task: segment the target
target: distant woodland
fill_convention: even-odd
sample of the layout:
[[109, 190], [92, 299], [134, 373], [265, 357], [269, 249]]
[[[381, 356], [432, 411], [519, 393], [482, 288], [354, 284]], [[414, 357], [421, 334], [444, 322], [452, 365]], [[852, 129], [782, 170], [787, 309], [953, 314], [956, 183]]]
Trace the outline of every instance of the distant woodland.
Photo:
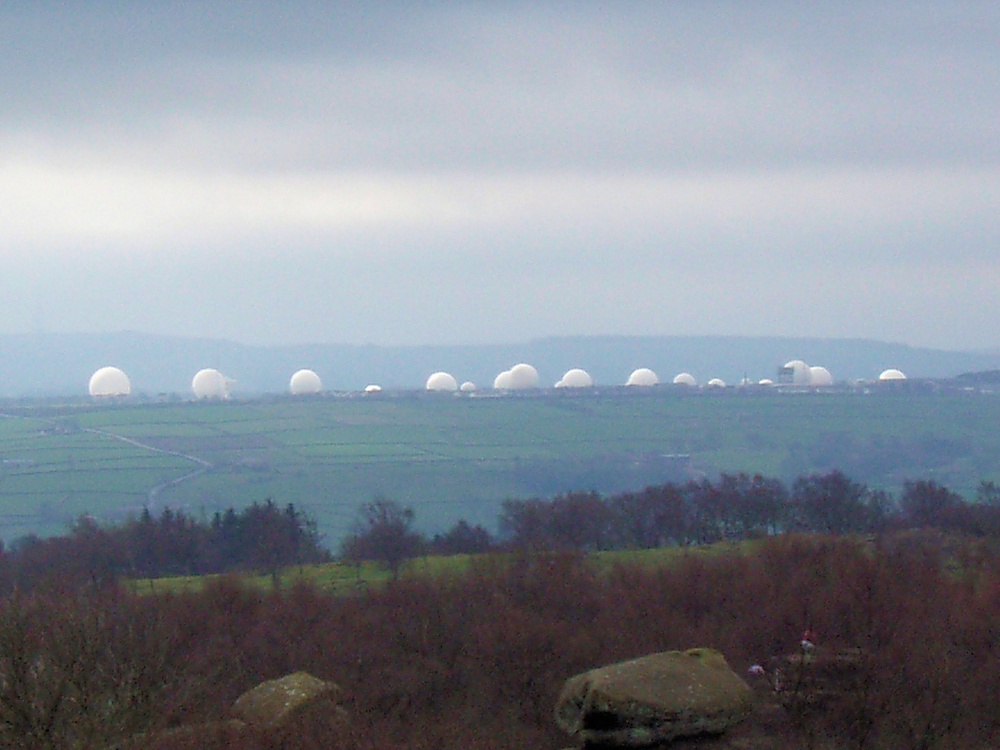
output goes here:
[[[789, 488], [778, 479], [757, 475], [723, 474], [719, 480], [663, 484], [606, 496], [595, 492], [564, 493], [551, 498], [511, 499], [503, 502], [496, 534], [463, 519], [431, 538], [417, 530], [414, 510], [382, 497], [359, 508], [353, 532], [340, 542], [337, 557], [346, 562], [377, 561], [397, 575], [405, 560], [421, 555], [479, 554], [517, 550], [581, 553], [699, 546], [724, 541], [737, 542], [794, 533], [867, 536], [929, 527], [974, 538], [1000, 538], [1000, 485], [983, 482], [973, 502], [931, 480], [908, 481], [899, 497], [866, 487], [838, 471], [799, 477]], [[158, 517], [147, 511], [119, 525], [102, 525], [82, 516], [66, 535], [50, 538], [26, 537], [0, 552], [0, 583], [4, 590], [29, 590], [53, 582], [101, 585], [121, 579], [234, 572], [275, 574], [282, 567], [333, 561], [335, 552], [326, 548], [313, 519], [290, 504], [282, 508], [267, 500], [239, 511], [230, 508], [206, 521], [167, 508]]]

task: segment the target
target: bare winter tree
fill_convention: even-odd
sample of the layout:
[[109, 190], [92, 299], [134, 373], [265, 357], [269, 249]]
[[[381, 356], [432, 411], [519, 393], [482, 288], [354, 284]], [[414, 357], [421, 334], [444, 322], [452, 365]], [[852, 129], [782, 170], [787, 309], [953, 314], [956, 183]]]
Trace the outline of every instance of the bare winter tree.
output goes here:
[[393, 578], [397, 578], [402, 562], [421, 553], [425, 545], [423, 537], [412, 529], [415, 517], [413, 510], [386, 498], [377, 498], [361, 508], [354, 533], [343, 541], [341, 552], [343, 558], [352, 561], [370, 560], [382, 563], [391, 571]]

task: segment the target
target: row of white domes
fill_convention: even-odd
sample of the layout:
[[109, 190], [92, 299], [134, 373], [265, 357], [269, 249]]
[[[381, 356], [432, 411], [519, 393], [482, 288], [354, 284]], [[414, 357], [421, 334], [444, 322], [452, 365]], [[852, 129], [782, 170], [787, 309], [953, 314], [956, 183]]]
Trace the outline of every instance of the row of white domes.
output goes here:
[[[110, 366], [101, 368], [94, 373], [89, 382], [89, 392], [91, 396], [101, 397], [130, 395], [132, 382], [120, 368]], [[192, 380], [192, 390], [197, 398], [229, 398], [232, 381], [217, 369], [207, 368], [197, 372]], [[494, 382], [494, 390], [523, 390], [537, 388], [539, 384], [538, 371], [530, 364], [520, 363], [498, 375]], [[289, 386], [290, 392], [295, 395], [315, 394], [322, 391], [322, 382], [317, 373], [309, 369], [300, 369], [292, 375]], [[428, 379], [425, 386], [427, 391], [454, 391], [473, 392], [478, 388], [474, 383], [466, 381], [459, 386], [454, 376], [446, 372], [435, 372]], [[572, 368], [555, 384], [557, 388], [584, 388], [593, 386], [593, 379], [584, 369]], [[659, 383], [655, 373], [647, 368], [640, 368], [632, 373], [626, 385], [651, 386]], [[368, 385], [364, 391], [371, 393], [382, 390], [378, 385]]]
[[[131, 383], [126, 373], [119, 368], [111, 366], [99, 368], [91, 377], [88, 388], [90, 396], [105, 397], [126, 396], [131, 393]], [[192, 390], [197, 398], [219, 398], [224, 399], [229, 397], [231, 385], [234, 381], [224, 375], [218, 369], [206, 368], [197, 372], [192, 379]], [[296, 377], [304, 370], [293, 376], [293, 384]]]
[[[520, 363], [496, 375], [493, 384], [493, 389], [503, 391], [535, 389], [539, 386], [540, 379], [536, 368], [526, 363]], [[463, 382], [460, 387], [455, 377], [448, 372], [434, 372], [428, 379], [425, 386], [427, 390], [445, 392], [451, 391], [474, 392], [478, 386], [470, 381]], [[580, 368], [572, 368], [553, 386], [557, 388], [588, 388], [594, 385], [593, 377], [585, 370]], [[632, 373], [626, 385], [650, 386], [658, 384], [658, 379], [655, 373], [647, 368], [640, 368]]]
[[[817, 387], [833, 386], [834, 380], [827, 367], [811, 366], [800, 360], [794, 360], [783, 366], [782, 371], [790, 373], [790, 384]], [[536, 369], [529, 364], [521, 363], [497, 375], [493, 384], [494, 390], [523, 390], [539, 387], [539, 377]], [[459, 386], [456, 378], [449, 373], [441, 371], [431, 375], [426, 382], [426, 390], [444, 392], [460, 390], [464, 392], [476, 391], [477, 387], [474, 383], [466, 381]], [[555, 383], [555, 388], [590, 388], [595, 383], [587, 371], [577, 367], [567, 371], [559, 381]], [[639, 368], [632, 372], [626, 383], [627, 386], [654, 386], [659, 384], [658, 376], [650, 368]], [[695, 387], [699, 384], [694, 376], [687, 372], [681, 372], [671, 381], [676, 385]], [[905, 380], [906, 376], [899, 369], [886, 369], [879, 375], [879, 381]], [[726, 383], [722, 379], [712, 378], [706, 383], [707, 387], [725, 387]], [[773, 385], [774, 381], [769, 378], [758, 381], [759, 385]], [[750, 381], [744, 380], [741, 385], [749, 385]]]
[[[127, 375], [118, 367], [101, 367], [92, 376], [89, 383], [90, 396], [102, 397], [130, 395], [132, 385]], [[197, 372], [192, 380], [192, 391], [197, 398], [228, 399], [233, 381], [216, 369], [206, 368]], [[539, 374], [531, 364], [521, 363], [498, 374], [493, 383], [494, 390], [527, 390], [539, 387]], [[781, 370], [788, 374], [793, 385], [828, 386], [834, 382], [827, 368], [808, 365], [800, 360], [791, 360]], [[426, 381], [425, 390], [439, 392], [474, 392], [478, 387], [469, 380], [459, 385], [454, 375], [440, 370], [432, 374]], [[289, 386], [292, 395], [316, 394], [322, 391], [322, 380], [312, 369], [300, 369], [292, 375]], [[589, 388], [595, 384], [587, 370], [572, 368], [555, 384], [555, 388]], [[658, 376], [650, 368], [640, 368], [633, 371], [626, 382], [627, 386], [651, 387], [659, 384]], [[671, 381], [676, 385], [696, 387], [698, 382], [690, 373], [681, 372]], [[879, 377], [880, 381], [906, 380], [906, 376], [899, 370], [894, 368], [883, 371]], [[722, 379], [714, 378], [707, 382], [707, 387], [726, 387]], [[368, 385], [364, 391], [372, 393], [382, 390], [378, 385]], [[759, 381], [759, 385], [773, 385], [773, 380], [765, 379]]]

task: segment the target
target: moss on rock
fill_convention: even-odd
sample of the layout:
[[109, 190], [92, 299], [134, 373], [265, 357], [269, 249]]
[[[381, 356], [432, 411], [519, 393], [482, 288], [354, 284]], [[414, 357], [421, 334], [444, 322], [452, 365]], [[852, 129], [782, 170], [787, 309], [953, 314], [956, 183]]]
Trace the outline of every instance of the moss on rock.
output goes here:
[[722, 732], [749, 716], [752, 708], [752, 694], [749, 688], [732, 670], [721, 653], [712, 649], [699, 648], [686, 651], [662, 652], [592, 670], [568, 679], [557, 702], [556, 721], [563, 730], [589, 744], [638, 747], [669, 741], [680, 737]]
[[295, 712], [303, 709], [321, 698], [330, 699], [340, 690], [334, 683], [321, 680], [305, 672], [300, 671], [281, 678], [264, 682], [242, 695], [235, 701], [232, 711], [234, 715], [248, 724], [257, 727], [272, 727], [281, 725]]

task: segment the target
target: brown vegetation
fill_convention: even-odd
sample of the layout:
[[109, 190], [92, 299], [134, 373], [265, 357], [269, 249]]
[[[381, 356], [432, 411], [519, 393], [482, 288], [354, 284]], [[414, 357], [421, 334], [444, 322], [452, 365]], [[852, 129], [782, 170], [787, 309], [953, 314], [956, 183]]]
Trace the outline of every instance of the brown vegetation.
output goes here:
[[[774, 701], [766, 726], [778, 746], [857, 748], [986, 748], [1000, 740], [994, 697], [1000, 690], [1000, 556], [994, 542], [943, 537], [936, 532], [908, 532], [866, 542], [826, 536], [783, 536], [761, 542], [755, 553], [681, 557], [680, 563], [659, 570], [627, 565], [599, 575], [578, 553], [482, 557], [468, 574], [440, 580], [404, 579], [358, 596], [340, 598], [306, 587], [266, 592], [242, 588], [235, 579], [224, 579], [198, 594], [134, 597], [107, 586], [68, 596], [42, 592], [8, 597], [0, 606], [0, 746], [26, 749], [106, 746], [139, 735], [131, 747], [179, 747], [153, 739], [162, 729], [215, 721], [214, 740], [201, 736], [198, 747], [285, 748], [559, 748], [569, 743], [557, 730], [551, 713], [565, 678], [600, 664], [661, 650], [705, 646], [717, 647], [738, 670], [796, 651], [804, 628], [816, 632], [817, 654], [855, 654], [849, 677], [828, 701]], [[332, 711], [309, 712], [288, 727], [235, 734], [224, 722], [236, 697], [256, 684], [300, 670], [339, 684], [348, 722]], [[774, 696], [770, 681], [757, 685], [762, 696]]]

